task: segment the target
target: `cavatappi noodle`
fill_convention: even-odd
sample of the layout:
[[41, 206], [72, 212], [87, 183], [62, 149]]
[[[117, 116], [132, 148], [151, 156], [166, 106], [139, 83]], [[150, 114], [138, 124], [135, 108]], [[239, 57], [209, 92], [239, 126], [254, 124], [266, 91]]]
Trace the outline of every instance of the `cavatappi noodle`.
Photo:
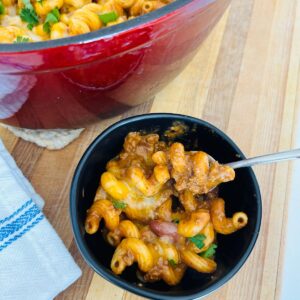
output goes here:
[[21, 43], [39, 41], [62, 38], [75, 35], [82, 34], [97, 30], [107, 26], [118, 24], [139, 16], [150, 12], [166, 5], [173, 0], [69, 0], [0, 0], [0, 43]]
[[[160, 141], [157, 134], [142, 135], [139, 133], [133, 132], [128, 134], [125, 140], [122, 152], [115, 158], [108, 162], [106, 170], [101, 177], [100, 184], [95, 196], [94, 202], [87, 212], [85, 224], [85, 229], [88, 234], [95, 234], [98, 230], [102, 218], [105, 224], [104, 237], [109, 244], [116, 248], [111, 261], [111, 269], [116, 274], [121, 274], [125, 268], [136, 262], [144, 281], [151, 282], [162, 280], [169, 285], [179, 284], [188, 266], [202, 273], [213, 273], [217, 267], [214, 256], [217, 247], [216, 240], [216, 234], [230, 234], [246, 226], [248, 219], [246, 214], [242, 212], [237, 212], [230, 218], [226, 217], [224, 200], [218, 197], [217, 186], [221, 183], [233, 180], [235, 176], [234, 170], [227, 166], [210, 161], [209, 157], [206, 153], [199, 151], [186, 152], [182, 143], [174, 143], [169, 146], [165, 143]], [[173, 203], [176, 197], [180, 204], [175, 209]]]

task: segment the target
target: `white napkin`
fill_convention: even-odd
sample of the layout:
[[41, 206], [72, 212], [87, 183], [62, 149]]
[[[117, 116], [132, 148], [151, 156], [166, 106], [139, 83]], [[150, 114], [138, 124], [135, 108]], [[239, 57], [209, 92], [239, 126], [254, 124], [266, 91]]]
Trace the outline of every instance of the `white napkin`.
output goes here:
[[50, 224], [41, 211], [44, 202], [20, 171], [0, 140], [0, 300], [45, 300], [52, 299], [81, 276], [81, 271]]

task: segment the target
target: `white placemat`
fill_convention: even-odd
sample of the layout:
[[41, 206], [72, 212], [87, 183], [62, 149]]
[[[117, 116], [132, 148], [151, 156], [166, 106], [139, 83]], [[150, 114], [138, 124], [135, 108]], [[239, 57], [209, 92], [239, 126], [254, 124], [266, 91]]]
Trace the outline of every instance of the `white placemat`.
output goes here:
[[71, 143], [80, 136], [84, 129], [85, 128], [75, 129], [53, 129], [49, 130], [39, 129], [34, 130], [30, 129], [19, 128], [2, 124], [0, 124], [3, 127], [7, 129], [15, 135], [27, 141], [34, 143], [39, 146], [51, 150], [57, 150], [61, 149], [65, 147]]

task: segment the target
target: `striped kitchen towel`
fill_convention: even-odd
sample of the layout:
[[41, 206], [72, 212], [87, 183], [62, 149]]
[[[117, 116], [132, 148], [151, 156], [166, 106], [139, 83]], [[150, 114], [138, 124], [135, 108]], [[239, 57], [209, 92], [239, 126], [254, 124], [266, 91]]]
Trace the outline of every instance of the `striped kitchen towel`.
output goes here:
[[0, 300], [35, 300], [52, 299], [81, 276], [81, 272], [71, 256], [68, 252], [63, 243], [41, 211], [44, 201], [36, 193], [30, 184], [20, 171], [0, 140]]

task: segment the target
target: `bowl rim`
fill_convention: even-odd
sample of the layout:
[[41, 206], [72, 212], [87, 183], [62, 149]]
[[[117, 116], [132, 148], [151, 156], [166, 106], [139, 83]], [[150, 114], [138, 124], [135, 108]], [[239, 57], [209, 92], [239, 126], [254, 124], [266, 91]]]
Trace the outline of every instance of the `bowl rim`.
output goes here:
[[[105, 27], [99, 30], [93, 31], [89, 33], [77, 35], [59, 39], [49, 40], [37, 42], [25, 43], [18, 43], [0, 44], [0, 54], [2, 53], [9, 54], [33, 51], [44, 50], [64, 46], [68, 46], [76, 44], [84, 44], [96, 41], [103, 38], [108, 38], [110, 39], [119, 34], [123, 33], [123, 32], [132, 30], [152, 22], [164, 16], [174, 13], [175, 11], [192, 2], [196, 0], [177, 0], [165, 6], [147, 14], [138, 17], [116, 25], [115, 26]], [[204, 2], [204, 7], [209, 5], [220, 0], [198, 0]]]
[[166, 295], [158, 291], [154, 292], [145, 290], [131, 284], [122, 278], [115, 275], [111, 272], [107, 271], [105, 267], [96, 263], [95, 260], [86, 248], [81, 237], [79, 225], [77, 222], [78, 216], [76, 207], [77, 205], [76, 198], [78, 181], [83, 167], [99, 141], [108, 136], [114, 130], [121, 126], [125, 126], [133, 121], [139, 121], [144, 119], [171, 118], [178, 120], [188, 120], [207, 127], [211, 129], [221, 136], [239, 155], [242, 160], [246, 158], [244, 154], [228, 135], [210, 123], [201, 119], [181, 114], [165, 113], [149, 113], [135, 116], [120, 120], [107, 128], [97, 136], [84, 153], [75, 170], [73, 179], [71, 184], [69, 209], [74, 239], [81, 255], [87, 264], [98, 274], [108, 281], [115, 285], [135, 294], [152, 299], [167, 300], [186, 300], [203, 298], [222, 287], [226, 283], [237, 273], [246, 262], [254, 247], [258, 238], [260, 230], [262, 217], [262, 206], [261, 195], [258, 182], [252, 167], [248, 167], [253, 184], [256, 196], [257, 208], [256, 226], [252, 236], [250, 244], [235, 266], [222, 278], [204, 290], [196, 293], [184, 296], [175, 296]]

